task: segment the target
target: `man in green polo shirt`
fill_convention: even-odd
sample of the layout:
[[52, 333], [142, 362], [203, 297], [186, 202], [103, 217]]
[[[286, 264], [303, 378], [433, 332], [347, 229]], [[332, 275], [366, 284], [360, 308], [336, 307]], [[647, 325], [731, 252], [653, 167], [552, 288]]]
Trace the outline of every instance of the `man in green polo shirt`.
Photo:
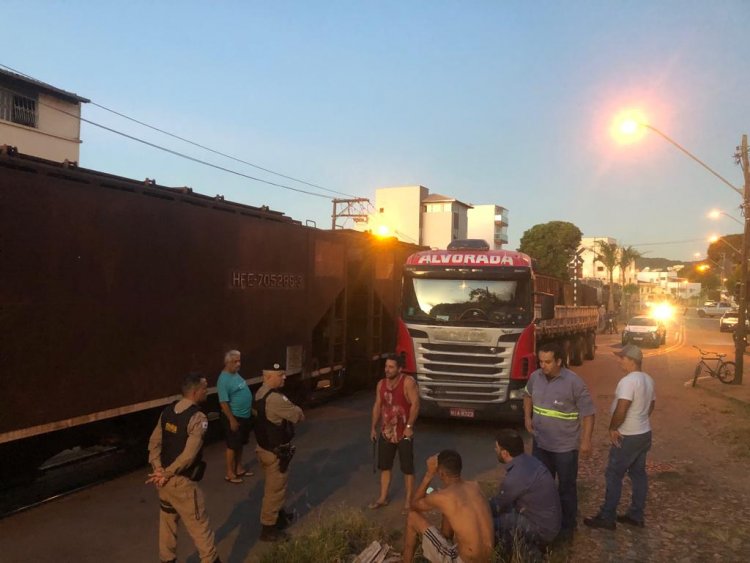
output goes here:
[[246, 475], [251, 476], [252, 472], [247, 471], [242, 464], [242, 454], [243, 446], [247, 444], [251, 427], [250, 422], [251, 414], [252, 394], [245, 380], [239, 373], [241, 362], [241, 353], [237, 350], [230, 350], [225, 354], [224, 363], [224, 369], [219, 376], [217, 387], [218, 396], [222, 412], [221, 419], [225, 435], [227, 448], [226, 453], [226, 463], [227, 469], [225, 479], [229, 483], [239, 484], [243, 482], [242, 476]]

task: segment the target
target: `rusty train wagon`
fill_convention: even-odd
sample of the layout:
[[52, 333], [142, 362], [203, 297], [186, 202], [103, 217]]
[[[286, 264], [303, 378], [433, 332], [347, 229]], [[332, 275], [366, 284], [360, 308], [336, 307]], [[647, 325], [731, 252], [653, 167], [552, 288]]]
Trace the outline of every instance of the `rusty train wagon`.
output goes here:
[[[261, 367], [277, 361], [286, 365], [289, 387], [297, 394], [367, 385], [377, 373], [384, 354], [394, 349], [401, 266], [415, 246], [351, 231], [325, 231], [302, 225], [279, 212], [200, 195], [187, 188], [169, 188], [20, 155], [7, 147], [0, 156], [0, 454], [0, 482], [6, 482], [65, 448], [103, 443], [141, 442], [154, 424], [158, 411], [178, 396], [181, 377], [189, 371], [202, 371], [215, 386], [225, 350], [236, 348], [243, 352], [241, 373], [253, 384], [259, 384]], [[217, 410], [215, 392], [208, 409]]]

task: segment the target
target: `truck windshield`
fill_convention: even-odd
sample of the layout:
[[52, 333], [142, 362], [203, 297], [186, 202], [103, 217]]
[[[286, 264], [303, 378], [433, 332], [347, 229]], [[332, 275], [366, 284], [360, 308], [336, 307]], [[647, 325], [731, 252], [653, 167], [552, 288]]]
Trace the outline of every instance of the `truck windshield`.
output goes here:
[[405, 278], [403, 315], [406, 322], [445, 323], [458, 325], [515, 326], [522, 326], [531, 323], [533, 311], [530, 306], [529, 282], [523, 280], [438, 279]]

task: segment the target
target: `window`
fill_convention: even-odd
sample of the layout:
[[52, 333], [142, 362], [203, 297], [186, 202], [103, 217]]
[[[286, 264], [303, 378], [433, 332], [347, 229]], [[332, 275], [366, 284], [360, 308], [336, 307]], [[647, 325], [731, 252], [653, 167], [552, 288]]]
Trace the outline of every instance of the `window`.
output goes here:
[[35, 99], [28, 97], [0, 88], [0, 120], [4, 120], [31, 127], [37, 127], [37, 103]]
[[598, 272], [603, 272], [605, 270], [604, 266], [598, 266], [597, 269]]
[[382, 207], [380, 208], [379, 209], [379, 213], [382, 213], [380, 214], [384, 213], [384, 208]]
[[453, 215], [453, 229], [458, 229], [459, 227], [459, 214], [456, 212], [454, 212]]

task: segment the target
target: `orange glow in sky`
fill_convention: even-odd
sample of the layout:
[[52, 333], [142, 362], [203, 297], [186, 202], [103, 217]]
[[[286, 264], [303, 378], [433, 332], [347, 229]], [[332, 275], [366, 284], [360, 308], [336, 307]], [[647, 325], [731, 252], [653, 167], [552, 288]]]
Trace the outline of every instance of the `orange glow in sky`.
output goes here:
[[648, 122], [644, 113], [637, 109], [626, 109], [617, 113], [612, 121], [610, 128], [610, 134], [619, 144], [631, 144], [640, 141], [646, 134], [648, 130], [644, 127]]

